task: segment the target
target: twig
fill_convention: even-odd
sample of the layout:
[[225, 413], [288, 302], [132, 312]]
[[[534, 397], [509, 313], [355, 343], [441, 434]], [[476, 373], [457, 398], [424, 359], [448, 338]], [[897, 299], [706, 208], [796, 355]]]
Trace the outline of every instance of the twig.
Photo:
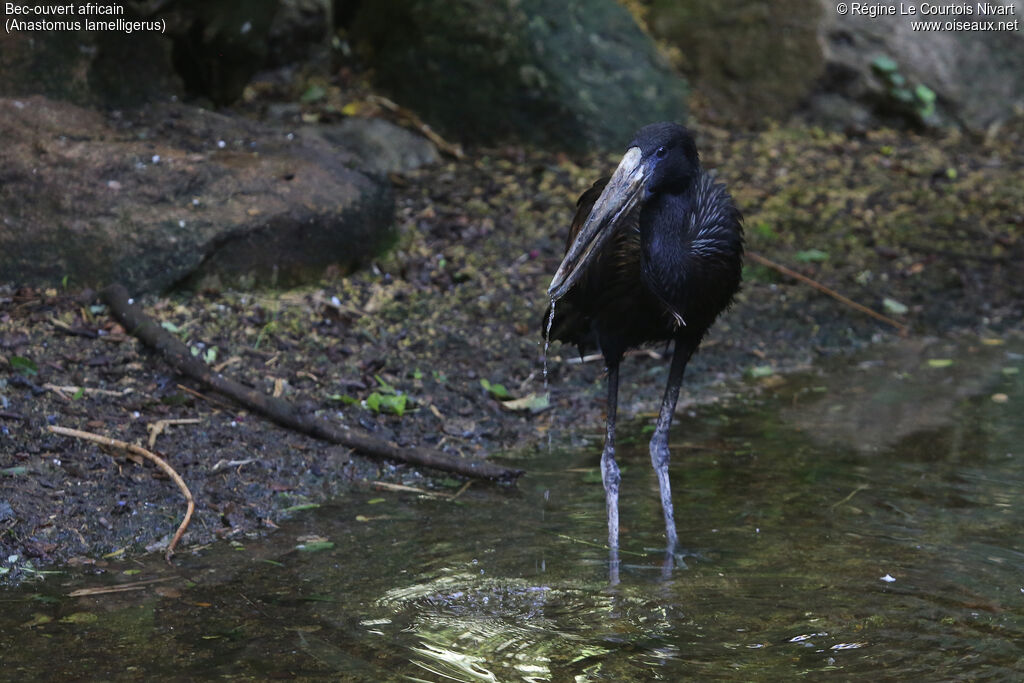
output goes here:
[[80, 597], [132, 591], [138, 590], [142, 590], [153, 584], [171, 581], [180, 578], [175, 576], [168, 576], [159, 578], [146, 580], [110, 586], [97, 587], [78, 589], [69, 593], [67, 597]]
[[[641, 348], [628, 350], [624, 355], [625, 357], [646, 356], [655, 360], [664, 360], [664, 355], [652, 349]], [[581, 356], [573, 356], [568, 358], [565, 362], [572, 365], [581, 364], [604, 360], [604, 356], [600, 353], [594, 353]], [[706, 342], [703, 346], [707, 346]]]
[[424, 136], [436, 145], [442, 152], [460, 160], [465, 156], [461, 146], [449, 142], [443, 138], [413, 112], [399, 105], [393, 101], [385, 97], [377, 95], [371, 95], [367, 97], [367, 101], [384, 108], [404, 118]]
[[134, 389], [130, 388], [126, 388], [120, 391], [109, 390], [94, 388], [75, 386], [60, 386], [48, 383], [41, 386], [46, 389], [63, 395], [65, 392], [75, 394], [80, 391], [84, 394], [100, 395], [105, 396], [122, 397], [127, 395], [133, 393]]
[[226, 402], [214, 397], [206, 395], [182, 384], [178, 383], [176, 387], [194, 397], [228, 410], [232, 410], [233, 406]]
[[126, 451], [146, 458], [150, 460], [174, 481], [186, 499], [187, 509], [184, 518], [174, 535], [165, 553], [165, 559], [169, 563], [175, 548], [188, 526], [194, 513], [195, 505], [192, 495], [184, 481], [168, 463], [153, 453], [139, 446], [93, 433], [57, 426], [48, 426], [49, 431], [57, 434], [87, 440], [102, 445]]
[[158, 352], [177, 370], [281, 425], [323, 440], [350, 448], [370, 457], [392, 460], [461, 474], [466, 476], [502, 480], [516, 480], [523, 470], [505, 468], [485, 461], [452, 456], [431, 448], [404, 449], [395, 444], [300, 413], [287, 401], [244, 386], [220, 374], [212, 373], [206, 364], [192, 355], [182, 341], [169, 333], [148, 316], [131, 300], [123, 286], [116, 284], [106, 288], [102, 294], [112, 313], [127, 331]]
[[842, 499], [831, 505], [829, 509], [832, 510], [845, 503], [852, 499], [855, 495], [861, 491], [869, 488], [868, 484], [861, 484], [855, 488], [852, 492]]
[[850, 299], [822, 284], [810, 278], [787, 267], [777, 263], [755, 252], [749, 251], [745, 253], [749, 259], [789, 277], [804, 283], [853, 308], [872, 317], [896, 328], [901, 336], [907, 336], [910, 330], [907, 326]]
[[149, 433], [148, 448], [153, 448], [156, 440], [160, 434], [162, 434], [166, 427], [171, 425], [198, 424], [202, 421], [198, 419], [193, 418], [189, 419], [166, 419], [157, 421], [146, 426]]
[[246, 464], [250, 464], [257, 461], [255, 458], [249, 458], [247, 459], [237, 459], [231, 460], [221, 459], [211, 467], [211, 472], [216, 472], [229, 467], [235, 467], [239, 468], [238, 472], [240, 473], [240, 468]]
[[376, 488], [389, 491], [413, 493], [431, 497], [448, 498], [449, 494], [442, 493], [405, 485], [391, 483], [380, 481], [371, 482]]
[[456, 493], [451, 496], [449, 500], [452, 501], [456, 500], [459, 497], [469, 488], [472, 483], [472, 480], [467, 480], [460, 488]]

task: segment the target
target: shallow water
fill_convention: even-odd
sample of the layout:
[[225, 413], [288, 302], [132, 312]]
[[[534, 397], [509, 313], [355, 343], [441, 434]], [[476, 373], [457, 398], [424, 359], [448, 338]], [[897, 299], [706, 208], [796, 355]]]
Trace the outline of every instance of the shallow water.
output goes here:
[[[649, 465], [644, 421], [622, 426], [622, 583], [609, 588], [603, 498], [598, 467], [600, 440], [576, 452], [539, 450], [521, 462], [530, 472], [514, 491], [476, 484], [453, 501], [371, 490], [355, 491], [333, 506], [302, 514], [264, 542], [210, 548], [169, 568], [158, 559], [113, 563], [95, 576], [75, 571], [0, 593], [0, 678], [100, 678], [134, 680], [239, 677], [370, 681], [784, 680], [826, 672], [841, 679], [1017, 679], [1024, 671], [1024, 419], [1024, 345], [909, 341], [782, 380], [772, 390], [750, 383], [748, 400], [680, 415], [673, 429], [673, 481], [680, 540], [688, 548], [684, 566], [665, 574], [660, 553], [663, 531], [656, 479]], [[70, 598], [71, 590], [166, 578], [130, 592]], [[294, 549], [302, 536], [324, 537], [335, 547], [312, 553]]]

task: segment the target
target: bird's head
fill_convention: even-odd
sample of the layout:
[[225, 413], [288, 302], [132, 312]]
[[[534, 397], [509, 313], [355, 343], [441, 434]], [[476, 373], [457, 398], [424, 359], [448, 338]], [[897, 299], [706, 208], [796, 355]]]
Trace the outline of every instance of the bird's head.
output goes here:
[[683, 126], [669, 122], [651, 124], [640, 129], [630, 143], [626, 152], [567, 252], [547, 290], [551, 300], [557, 300], [567, 293], [627, 216], [638, 206], [660, 193], [681, 193], [691, 185], [699, 172], [699, 156], [692, 136]]
[[685, 191], [692, 183], [699, 170], [699, 157], [693, 137], [686, 128], [672, 122], [662, 122], [648, 125], [640, 129], [630, 144], [629, 149], [637, 148], [640, 152], [639, 163], [644, 169], [643, 178], [644, 201], [659, 192], [676, 193]]

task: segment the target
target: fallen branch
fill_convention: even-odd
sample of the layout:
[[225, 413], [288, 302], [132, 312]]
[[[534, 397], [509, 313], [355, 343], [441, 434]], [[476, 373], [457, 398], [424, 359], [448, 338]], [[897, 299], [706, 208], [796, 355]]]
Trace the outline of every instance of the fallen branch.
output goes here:
[[194, 513], [195, 506], [193, 497], [185, 482], [167, 462], [153, 453], [137, 445], [96, 434], [79, 430], [57, 426], [49, 426], [48, 430], [53, 433], [90, 441], [101, 445], [126, 451], [141, 456], [150, 460], [174, 481], [186, 499], [187, 507], [185, 516], [174, 535], [165, 553], [165, 558], [169, 563], [175, 548], [188, 526]]
[[806, 284], [817, 290], [822, 292], [844, 304], [896, 328], [901, 336], [907, 336], [910, 330], [907, 326], [850, 299], [822, 284], [810, 278], [787, 267], [777, 263], [755, 252], [747, 251], [746, 256], [753, 261]]
[[111, 309], [113, 315], [127, 331], [158, 352], [177, 370], [283, 426], [331, 443], [342, 445], [370, 457], [395, 461], [451, 472], [472, 477], [512, 481], [522, 474], [522, 470], [505, 468], [485, 461], [456, 457], [431, 448], [404, 449], [394, 444], [356, 431], [342, 428], [323, 420], [300, 413], [286, 400], [264, 394], [211, 371], [209, 367], [191, 354], [185, 344], [165, 330], [141, 310], [129, 297], [123, 285], [115, 284], [104, 289], [102, 296]]

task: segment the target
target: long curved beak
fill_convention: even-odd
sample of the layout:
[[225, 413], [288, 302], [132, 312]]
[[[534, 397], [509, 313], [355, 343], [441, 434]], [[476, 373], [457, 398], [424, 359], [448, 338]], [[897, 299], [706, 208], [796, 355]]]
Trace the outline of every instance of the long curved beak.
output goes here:
[[548, 288], [548, 295], [552, 301], [558, 300], [568, 292], [616, 231], [618, 224], [636, 207], [642, 196], [642, 190], [647, 174], [647, 166], [641, 163], [641, 149], [632, 146], [625, 154], [567, 252]]

